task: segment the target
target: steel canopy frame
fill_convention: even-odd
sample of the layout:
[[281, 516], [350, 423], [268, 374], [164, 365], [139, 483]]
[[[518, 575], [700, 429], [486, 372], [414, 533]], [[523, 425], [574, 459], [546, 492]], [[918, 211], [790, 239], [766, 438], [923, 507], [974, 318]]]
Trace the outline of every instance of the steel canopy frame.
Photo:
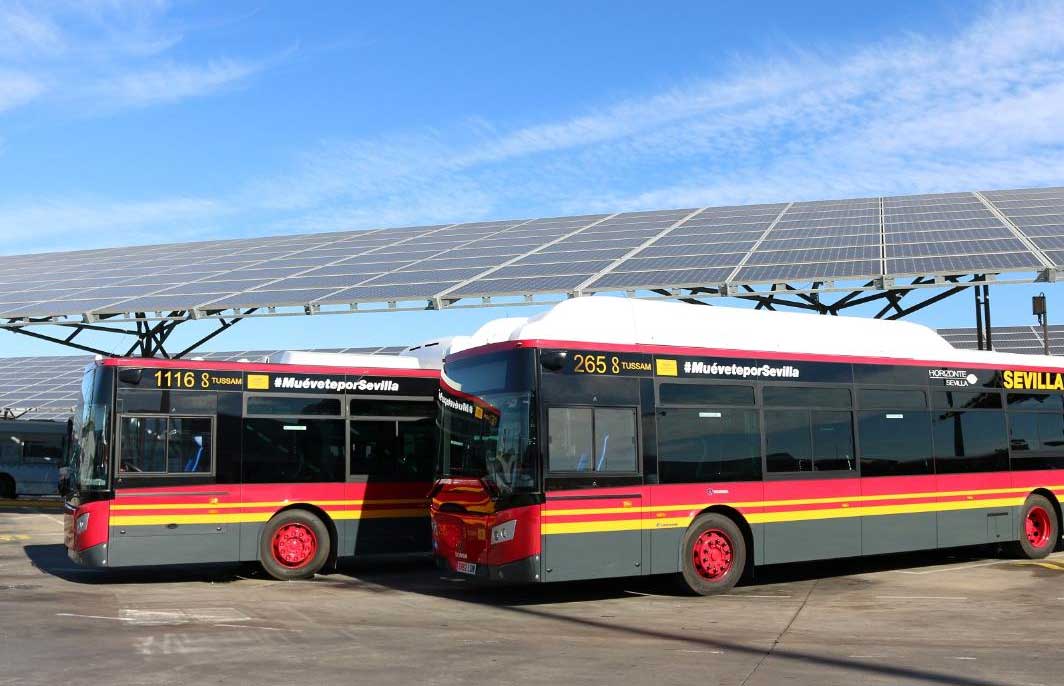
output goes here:
[[[899, 319], [974, 286], [982, 319], [988, 319], [987, 284], [1055, 283], [1064, 269], [1064, 187], [1057, 187], [627, 212], [244, 239], [0, 257], [0, 328], [88, 352], [108, 354], [86, 343], [83, 332], [106, 333], [129, 338], [128, 355], [180, 357], [246, 318], [550, 304], [562, 298], [610, 294], [706, 303], [714, 297], [753, 301], [758, 309], [790, 308], [831, 315], [860, 306], [877, 306], [875, 317]], [[216, 328], [183, 350], [171, 350], [175, 328], [199, 320], [214, 322]], [[55, 326], [61, 333], [40, 331]]]
[[[179, 360], [230, 328], [242, 319], [255, 313], [257, 307], [227, 317], [218, 312], [206, 317], [218, 321], [217, 328], [175, 353], [168, 352], [165, 343], [180, 324], [201, 318], [192, 312], [174, 311], [165, 318], [150, 320], [145, 317], [145, 313], [136, 313], [137, 317], [129, 320], [117, 319], [115, 325], [109, 326], [104, 323], [89, 324], [84, 322], [52, 321], [36, 320], [27, 324], [40, 325], [51, 325], [72, 329], [71, 333], [64, 337], [53, 336], [26, 329], [25, 325], [13, 326], [9, 323], [0, 328], [6, 328], [12, 332], [106, 357], [115, 356], [117, 354], [77, 342], [78, 336], [87, 331], [132, 337], [136, 340], [121, 356], [158, 357]], [[126, 328], [121, 325], [131, 321], [136, 328]]]
[[[307, 305], [290, 308], [273, 307], [238, 310], [179, 311], [86, 317], [79, 321], [60, 318], [35, 318], [31, 320], [9, 320], [0, 326], [12, 332], [103, 356], [110, 356], [114, 353], [83, 344], [77, 340], [82, 333], [90, 331], [128, 337], [134, 339], [123, 355], [181, 359], [245, 318], [310, 316], [393, 311], [422, 311], [549, 304], [565, 298], [594, 296], [594, 292], [545, 292], [448, 300], [426, 299], [389, 301], [375, 307], [367, 307], [362, 303], [351, 303], [347, 308]], [[788, 308], [835, 316], [845, 310], [873, 303], [882, 303], [874, 318], [894, 320], [903, 318], [970, 288], [984, 288], [991, 284], [1007, 285], [1033, 283], [1045, 280], [1045, 274], [1040, 273], [1033, 278], [1002, 279], [1000, 274], [932, 275], [912, 278], [908, 283], [899, 284], [893, 279], [872, 279], [857, 285], [838, 285], [832, 281], [816, 281], [804, 286], [785, 282], [765, 284], [736, 284], [641, 291], [603, 291], [614, 294], [651, 299], [670, 299], [707, 306], [712, 299], [731, 299], [756, 302], [755, 309], [773, 310]], [[177, 327], [189, 321], [213, 321], [218, 323], [212, 331], [177, 352], [168, 349], [166, 343]], [[54, 326], [72, 330], [68, 336], [48, 335], [28, 327]]]

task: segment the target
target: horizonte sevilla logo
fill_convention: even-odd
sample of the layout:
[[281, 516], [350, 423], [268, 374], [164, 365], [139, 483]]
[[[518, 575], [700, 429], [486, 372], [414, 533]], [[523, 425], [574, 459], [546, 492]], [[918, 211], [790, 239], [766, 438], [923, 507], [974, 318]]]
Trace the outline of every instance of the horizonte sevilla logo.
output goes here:
[[300, 378], [291, 376], [275, 376], [273, 380], [273, 387], [279, 390], [314, 390], [336, 392], [348, 392], [352, 391], [367, 392], [398, 392], [400, 388], [397, 382], [389, 379], [374, 381], [360, 379], [356, 381], [331, 379], [333, 378], [318, 379], [307, 377]]

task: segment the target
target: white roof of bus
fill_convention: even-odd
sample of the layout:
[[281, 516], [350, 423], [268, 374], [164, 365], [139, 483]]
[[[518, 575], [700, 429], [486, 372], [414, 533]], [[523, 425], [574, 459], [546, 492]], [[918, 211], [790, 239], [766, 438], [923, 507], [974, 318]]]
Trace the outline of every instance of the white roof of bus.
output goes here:
[[1064, 367], [1064, 358], [956, 349], [930, 328], [915, 323], [850, 317], [792, 313], [600, 296], [575, 298], [561, 302], [546, 312], [533, 317], [493, 320], [469, 337], [457, 337], [451, 341], [450, 352], [501, 342], [533, 339], [628, 345], [654, 345], [773, 352], [946, 361], [1021, 366]]
[[311, 365], [341, 367], [362, 367], [392, 369], [402, 369], [439, 368], [421, 364], [419, 359], [411, 356], [389, 355], [375, 355], [352, 353], [338, 353], [295, 351], [284, 351], [268, 356], [268, 362], [278, 364]]

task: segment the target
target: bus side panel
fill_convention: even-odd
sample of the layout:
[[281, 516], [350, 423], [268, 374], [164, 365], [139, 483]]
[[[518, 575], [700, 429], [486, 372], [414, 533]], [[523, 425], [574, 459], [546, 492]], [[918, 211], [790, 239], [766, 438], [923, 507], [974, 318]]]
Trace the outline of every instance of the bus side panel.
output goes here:
[[939, 547], [949, 547], [993, 543], [990, 532], [1003, 528], [1013, 530], [1012, 522], [1016, 508], [1023, 503], [1024, 496], [1005, 493], [980, 493], [980, 491], [1003, 491], [1011, 488], [1011, 475], [1005, 471], [995, 473], [941, 474], [936, 477], [939, 491], [938, 533]]
[[862, 505], [866, 513], [862, 518], [862, 554], [870, 555], [933, 549], [938, 546], [938, 532], [936, 478], [933, 474], [913, 476], [895, 476], [869, 477], [862, 479], [861, 492], [864, 499]]
[[542, 509], [543, 519], [541, 526], [544, 573], [544, 580], [548, 582], [643, 575], [643, 491], [649, 490], [636, 486], [551, 491]]
[[335, 523], [339, 547], [342, 551], [345, 540], [345, 530], [343, 523], [347, 517], [357, 516], [357, 506], [346, 501], [344, 483], [292, 483], [288, 484], [246, 484], [242, 486], [242, 503], [240, 519], [240, 544], [239, 559], [243, 561], [258, 560], [263, 530], [267, 522], [283, 509], [295, 506], [308, 505], [322, 510]]
[[[678, 484], [658, 485], [649, 489], [652, 500], [644, 518], [644, 526], [650, 537], [650, 574], [674, 573], [680, 571], [682, 540], [694, 518], [707, 508], [716, 505], [724, 505], [737, 510], [745, 518], [755, 517], [760, 512], [764, 494], [764, 483], [751, 481], [710, 484]], [[753, 522], [750, 526], [753, 539], [753, 564], [761, 564], [764, 560], [764, 526]]]
[[[861, 521], [859, 505], [860, 483], [857, 478], [819, 479], [769, 481], [765, 483], [765, 510], [763, 515], [765, 543], [765, 563], [770, 564], [857, 556], [861, 554]], [[793, 501], [829, 499], [848, 498], [839, 502], [823, 503], [806, 503]]]
[[426, 553], [431, 550], [431, 533], [426, 495], [431, 485], [426, 482], [396, 483], [353, 482], [349, 483], [293, 484], [244, 484], [239, 560], [248, 561], [259, 560], [263, 528], [281, 509], [303, 505], [323, 511], [336, 528], [337, 557], [390, 554]]
[[238, 560], [240, 533], [240, 487], [211, 485], [121, 489], [117, 491], [111, 509], [109, 540], [109, 567], [126, 566], [228, 562]]
[[357, 515], [345, 520], [345, 543], [340, 549], [340, 556], [354, 556], [431, 553], [431, 529], [427, 495], [432, 485], [428, 482], [413, 482], [405, 483], [383, 482], [370, 481], [346, 483], [348, 501], [361, 503]]

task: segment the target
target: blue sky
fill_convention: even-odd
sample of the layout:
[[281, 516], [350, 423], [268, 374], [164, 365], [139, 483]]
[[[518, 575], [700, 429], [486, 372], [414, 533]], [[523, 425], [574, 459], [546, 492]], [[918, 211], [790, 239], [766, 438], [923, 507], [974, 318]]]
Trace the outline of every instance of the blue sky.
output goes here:
[[[1064, 184], [1064, 5], [1058, 2], [782, 2], [658, 4], [641, 2], [405, 4], [186, 2], [104, 0], [73, 3], [11, 1], [0, 7], [0, 251], [8, 254], [168, 241], [653, 208]], [[405, 343], [470, 328], [488, 318], [532, 311], [506, 308], [463, 312], [371, 315], [245, 322], [211, 343], [213, 349]], [[995, 323], [1029, 323], [1029, 288], [995, 288]], [[970, 296], [923, 311], [917, 321], [938, 326], [972, 325]], [[3, 334], [0, 354], [62, 354], [64, 349]]]

